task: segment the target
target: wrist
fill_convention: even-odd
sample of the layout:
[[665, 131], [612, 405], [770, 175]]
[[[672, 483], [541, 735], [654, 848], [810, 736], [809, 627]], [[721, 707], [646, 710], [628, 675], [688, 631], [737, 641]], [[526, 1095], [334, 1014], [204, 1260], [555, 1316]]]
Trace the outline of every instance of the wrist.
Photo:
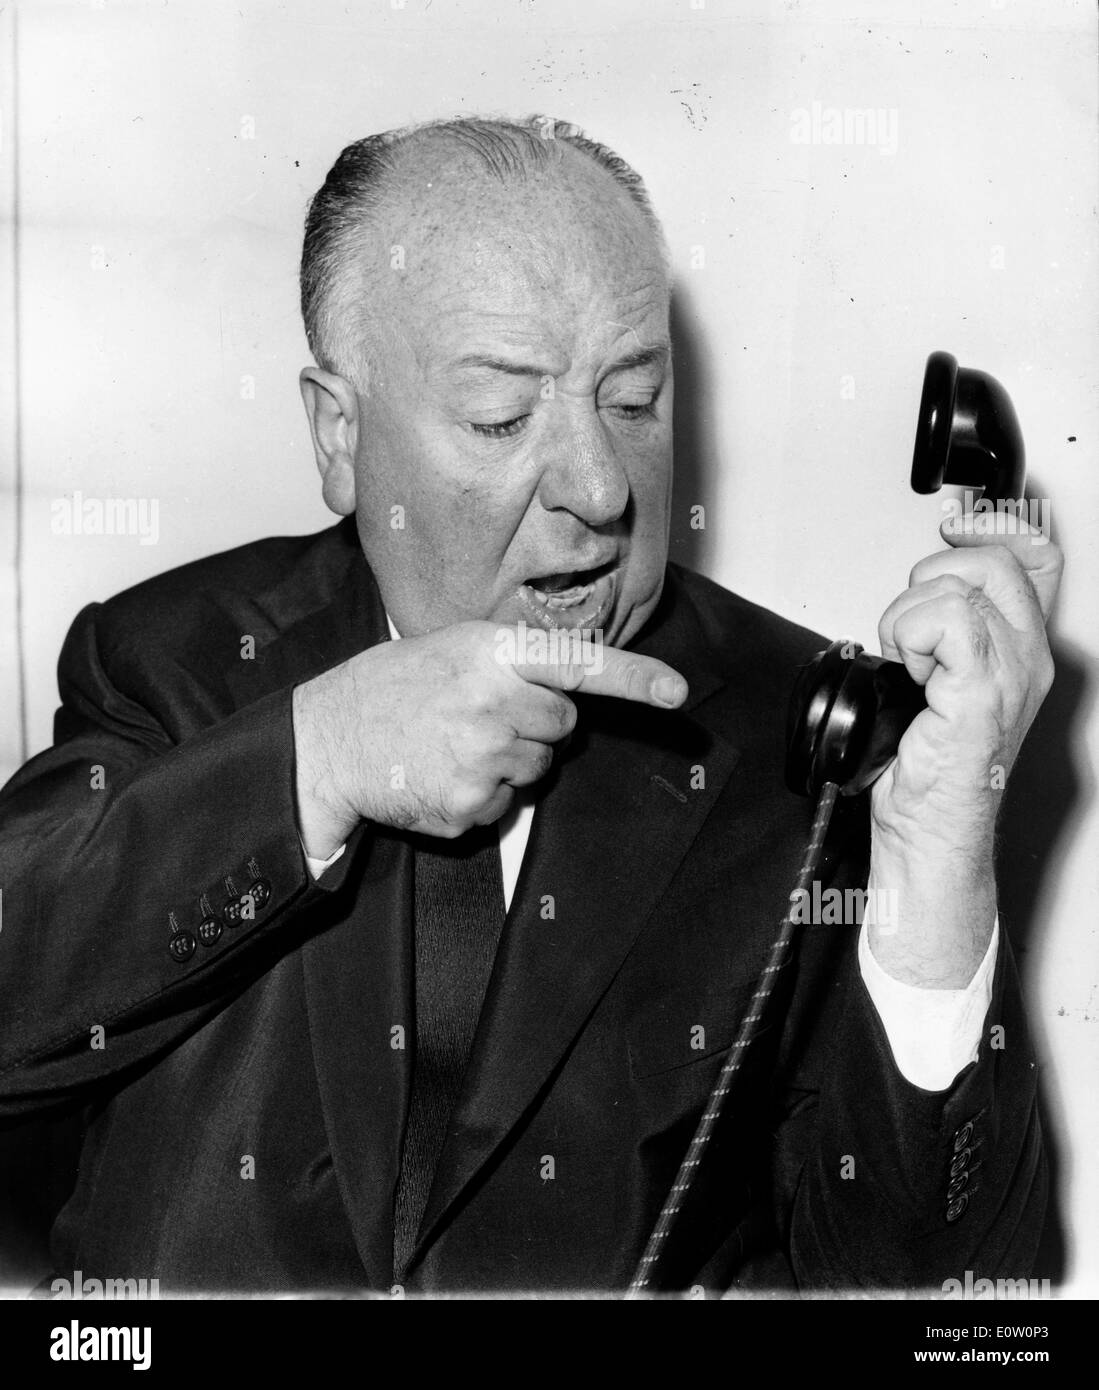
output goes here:
[[880, 901], [884, 892], [897, 905], [894, 921], [868, 924], [867, 939], [875, 959], [888, 974], [907, 984], [936, 989], [960, 989], [968, 985], [985, 954], [996, 918], [996, 893], [991, 844], [979, 851], [970, 846], [898, 846], [876, 836], [873, 840], [868, 887], [871, 901]]
[[295, 749], [295, 791], [299, 833], [306, 853], [311, 859], [326, 860], [344, 843], [359, 820], [359, 816], [340, 791], [337, 772], [340, 762], [330, 746], [330, 727], [325, 715], [323, 690], [317, 686], [324, 676], [294, 688], [292, 700]]
[[905, 797], [892, 778], [889, 786], [884, 777], [872, 790], [870, 802], [873, 845], [877, 856], [899, 866], [910, 865], [917, 869], [949, 862], [957, 866], [968, 865], [978, 872], [992, 862], [996, 819], [1001, 798], [986, 788], [938, 788], [938, 794], [925, 790], [917, 798]]

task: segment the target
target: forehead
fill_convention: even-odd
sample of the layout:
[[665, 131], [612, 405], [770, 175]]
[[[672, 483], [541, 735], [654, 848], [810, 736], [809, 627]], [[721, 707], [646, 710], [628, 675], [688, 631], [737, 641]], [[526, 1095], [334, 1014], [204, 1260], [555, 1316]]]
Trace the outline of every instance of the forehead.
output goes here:
[[530, 292], [514, 294], [507, 309], [498, 309], [500, 296], [490, 291], [483, 296], [472, 294], [465, 303], [458, 296], [428, 324], [421, 320], [416, 349], [421, 363], [429, 369], [455, 376], [477, 374], [479, 361], [494, 357], [498, 348], [504, 357], [528, 364], [529, 370], [559, 375], [571, 368], [595, 368], [615, 357], [638, 356], [645, 350], [667, 343], [667, 293], [661, 281], [649, 281], [623, 293], [607, 283], [588, 294], [544, 294], [529, 286]]
[[467, 354], [480, 339], [516, 348], [540, 348], [574, 360], [626, 348], [635, 349], [667, 336], [668, 282], [657, 237], [644, 214], [612, 177], [585, 156], [567, 150], [558, 162], [503, 183], [470, 159], [406, 172], [399, 194], [387, 210], [383, 243], [402, 250], [380, 289], [379, 317], [406, 341], [424, 364], [446, 365]]

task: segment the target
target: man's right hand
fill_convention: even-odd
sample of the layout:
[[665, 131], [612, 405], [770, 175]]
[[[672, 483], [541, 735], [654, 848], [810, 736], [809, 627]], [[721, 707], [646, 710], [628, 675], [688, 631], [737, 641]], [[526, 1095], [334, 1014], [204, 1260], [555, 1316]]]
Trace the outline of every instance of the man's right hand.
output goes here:
[[551, 767], [554, 746], [573, 730], [577, 711], [569, 693], [605, 694], [672, 710], [687, 697], [686, 681], [670, 667], [654, 658], [604, 646], [600, 671], [582, 664], [503, 660], [501, 650], [522, 651], [522, 643], [501, 643], [499, 624], [471, 620], [416, 638], [380, 643], [293, 690], [293, 710], [299, 826], [307, 854], [326, 859], [344, 842], [360, 819], [453, 839], [475, 825], [490, 824], [506, 813], [518, 788], [537, 782]]

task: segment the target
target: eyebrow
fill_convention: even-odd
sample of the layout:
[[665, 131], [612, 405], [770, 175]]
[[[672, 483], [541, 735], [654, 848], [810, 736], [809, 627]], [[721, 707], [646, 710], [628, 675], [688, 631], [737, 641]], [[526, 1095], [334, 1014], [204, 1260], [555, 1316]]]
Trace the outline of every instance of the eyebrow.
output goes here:
[[[480, 368], [517, 376], [554, 376], [553, 372], [530, 364], [511, 361], [489, 355], [474, 354], [462, 357], [452, 364], [453, 369]], [[617, 359], [608, 369], [608, 373], [665, 362], [671, 355], [671, 343], [665, 340], [647, 347], [636, 349]]]
[[671, 344], [666, 340], [646, 347], [640, 348], [616, 360], [609, 369], [609, 373], [632, 368], [664, 363], [671, 357]]

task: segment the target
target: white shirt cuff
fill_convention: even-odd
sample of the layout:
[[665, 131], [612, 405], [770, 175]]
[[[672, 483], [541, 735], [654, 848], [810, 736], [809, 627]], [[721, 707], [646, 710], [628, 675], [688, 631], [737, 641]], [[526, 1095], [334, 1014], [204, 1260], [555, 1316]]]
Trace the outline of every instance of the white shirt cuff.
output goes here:
[[326, 859], [320, 859], [309, 856], [305, 849], [303, 842], [302, 849], [309, 872], [315, 881], [343, 855], [347, 847], [346, 842], [341, 845]]
[[901, 983], [883, 970], [870, 949], [866, 925], [861, 928], [858, 946], [858, 962], [863, 981], [885, 1029], [897, 1067], [907, 1081], [927, 1091], [941, 1091], [950, 1087], [961, 1070], [977, 1059], [983, 1023], [990, 1004], [999, 940], [998, 915], [986, 954], [969, 985], [962, 989], [928, 989]]

